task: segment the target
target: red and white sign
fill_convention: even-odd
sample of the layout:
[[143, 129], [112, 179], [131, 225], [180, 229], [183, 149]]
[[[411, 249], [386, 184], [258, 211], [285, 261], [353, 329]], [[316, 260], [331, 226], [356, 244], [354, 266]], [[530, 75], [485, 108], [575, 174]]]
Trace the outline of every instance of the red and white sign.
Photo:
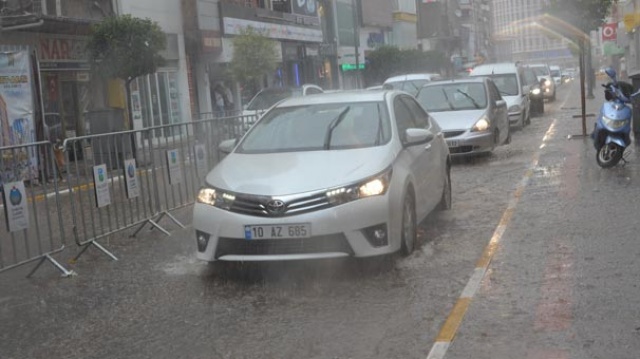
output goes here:
[[616, 41], [617, 37], [617, 30], [618, 24], [616, 23], [608, 23], [610, 24], [605, 24], [602, 29], [602, 41]]

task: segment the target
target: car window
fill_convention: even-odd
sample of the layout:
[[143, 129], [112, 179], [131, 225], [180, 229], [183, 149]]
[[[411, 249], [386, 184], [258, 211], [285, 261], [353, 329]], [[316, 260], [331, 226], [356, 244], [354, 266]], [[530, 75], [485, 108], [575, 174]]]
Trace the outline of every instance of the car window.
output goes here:
[[422, 107], [417, 103], [415, 99], [406, 96], [402, 96], [401, 101], [406, 105], [410, 112], [413, 118], [415, 124], [417, 128], [428, 129], [430, 126], [429, 117]]
[[544, 66], [534, 66], [530, 68], [533, 72], [534, 72], [535, 76], [549, 76], [550, 74], [548, 68]]
[[487, 104], [487, 94], [483, 83], [467, 83], [461, 82], [459, 83], [453, 83], [438, 85], [433, 85], [425, 87], [421, 90], [417, 96], [418, 102], [426, 109], [431, 112], [469, 110], [486, 108]]
[[319, 89], [312, 87], [311, 87], [307, 89], [306, 92], [307, 95], [318, 94], [323, 93], [323, 91]]
[[291, 89], [280, 89], [274, 88], [272, 89], [267, 89], [260, 92], [251, 100], [247, 107], [247, 110], [254, 111], [260, 110], [264, 110], [268, 109], [280, 101], [290, 97], [294, 94]]
[[416, 124], [413, 116], [406, 104], [402, 101], [400, 97], [397, 97], [394, 101], [394, 110], [396, 122], [396, 126], [400, 137], [403, 142], [405, 142], [405, 138], [406, 130], [410, 128], [416, 128]]
[[525, 84], [530, 85], [534, 85], [538, 83], [538, 80], [534, 72], [530, 69], [525, 69], [524, 72], [525, 80]]
[[498, 90], [493, 82], [494, 81], [488, 80], [487, 82], [489, 90], [492, 100], [493, 101], [501, 100], [502, 98]]
[[362, 103], [338, 103], [310, 105], [291, 107], [275, 108], [267, 113], [261, 120], [256, 123], [238, 146], [237, 153], [266, 153], [329, 150], [361, 148], [381, 145], [387, 143], [391, 137], [391, 129], [385, 105], [381, 102], [364, 102]]
[[415, 96], [423, 86], [429, 82], [428, 80], [413, 80], [393, 82], [385, 83], [386, 87], [390, 87], [394, 89], [407, 92]]
[[510, 74], [506, 74], [492, 75], [488, 76], [494, 81], [494, 83], [502, 96], [517, 96], [519, 93], [518, 83], [517, 78], [515, 73]]

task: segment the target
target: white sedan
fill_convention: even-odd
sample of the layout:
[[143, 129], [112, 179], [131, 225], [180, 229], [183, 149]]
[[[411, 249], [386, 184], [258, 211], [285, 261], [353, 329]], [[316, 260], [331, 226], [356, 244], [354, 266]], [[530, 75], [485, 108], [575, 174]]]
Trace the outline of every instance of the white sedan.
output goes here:
[[196, 232], [197, 258], [207, 261], [271, 261], [374, 256], [401, 251], [405, 254], [412, 253], [416, 242], [417, 224], [437, 207], [448, 209], [451, 205], [450, 156], [440, 127], [409, 94], [396, 91], [364, 92], [327, 94], [287, 99], [274, 107], [261, 118], [230, 152], [206, 177], [206, 186], [198, 192], [193, 221]]

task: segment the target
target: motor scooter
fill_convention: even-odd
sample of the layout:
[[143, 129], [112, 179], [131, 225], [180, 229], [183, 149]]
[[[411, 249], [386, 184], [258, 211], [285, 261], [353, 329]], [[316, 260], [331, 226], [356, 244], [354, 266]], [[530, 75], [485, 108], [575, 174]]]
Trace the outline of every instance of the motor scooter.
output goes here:
[[623, 157], [624, 151], [631, 143], [631, 137], [630, 139], [632, 111], [628, 105], [632, 99], [640, 94], [640, 91], [633, 93], [633, 85], [622, 81], [618, 81], [615, 70], [609, 67], [605, 71], [607, 75], [611, 78], [611, 82], [602, 85], [605, 89], [605, 97], [606, 101], [602, 106], [600, 112], [596, 121], [594, 130], [591, 136], [594, 142], [594, 146], [597, 150], [596, 159], [599, 166], [603, 168], [609, 168], [615, 166]]

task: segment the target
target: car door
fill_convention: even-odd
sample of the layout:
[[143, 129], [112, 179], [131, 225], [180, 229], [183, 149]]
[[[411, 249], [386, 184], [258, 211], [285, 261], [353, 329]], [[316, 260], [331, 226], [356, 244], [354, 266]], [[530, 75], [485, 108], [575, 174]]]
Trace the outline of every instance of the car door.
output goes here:
[[416, 211], [420, 218], [424, 217], [439, 203], [444, 186], [443, 161], [442, 162], [444, 147], [442, 137], [443, 135], [439, 128], [433, 126], [428, 115], [413, 97], [401, 96], [400, 100], [407, 108], [414, 124], [414, 128], [426, 129], [432, 131], [437, 130], [434, 134], [437, 137], [429, 143], [415, 146], [419, 151], [417, 151], [419, 167], [415, 169], [416, 171], [416, 191], [416, 196], [421, 200], [421, 206], [416, 205]]
[[526, 75], [524, 70], [521, 67], [518, 71], [518, 79], [520, 87], [519, 91], [522, 98], [522, 108], [524, 109], [524, 113], [525, 119], [529, 117], [530, 111], [530, 96], [529, 94], [530, 90], [525, 92], [523, 87], [527, 86], [528, 89], [531, 86]]
[[506, 103], [501, 106], [497, 106], [497, 101], [503, 101], [502, 97], [499, 92], [499, 91], [491, 79], [487, 79], [486, 83], [489, 90], [490, 97], [491, 115], [492, 116], [491, 120], [495, 122], [501, 134], [500, 139], [500, 143], [503, 143], [507, 138], [509, 134], [509, 127], [508, 112], [507, 108]]

